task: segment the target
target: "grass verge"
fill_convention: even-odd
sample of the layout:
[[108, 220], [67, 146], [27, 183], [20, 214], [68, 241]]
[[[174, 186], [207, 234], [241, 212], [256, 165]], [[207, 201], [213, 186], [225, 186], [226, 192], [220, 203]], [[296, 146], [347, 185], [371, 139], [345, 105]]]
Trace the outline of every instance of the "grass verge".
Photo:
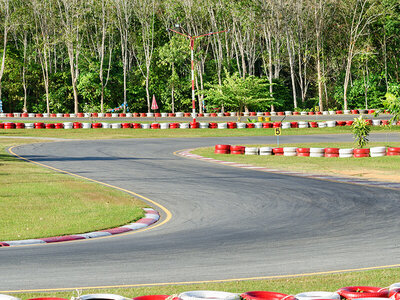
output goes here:
[[[258, 290], [267, 291], [271, 291], [294, 295], [302, 292], [315, 291], [335, 291], [341, 287], [352, 286], [372, 286], [387, 287], [392, 284], [399, 281], [399, 276], [400, 272], [398, 268], [392, 268], [388, 269], [384, 269], [326, 275], [317, 275], [265, 280], [254, 280], [223, 282], [191, 284], [187, 284], [125, 288], [88, 289], [80, 290], [80, 294], [104, 293], [108, 293], [120, 295], [129, 298], [145, 295], [153, 295], [162, 294], [169, 295], [178, 294], [182, 292], [196, 290], [214, 290], [239, 293]], [[68, 291], [58, 292], [53, 291], [49, 292], [20, 293], [13, 295], [24, 299], [42, 297], [53, 297], [70, 298], [73, 296], [77, 296], [76, 291]]]
[[141, 218], [144, 214], [141, 208], [147, 205], [125, 193], [59, 173], [22, 161], [7, 153], [6, 150], [9, 146], [35, 142], [35, 140], [26, 140], [0, 139], [0, 209], [1, 213], [0, 224], [0, 241], [35, 238], [81, 233], [110, 228], [131, 222]]
[[[273, 156], [216, 154], [213, 147], [195, 149], [192, 153], [207, 157], [228, 161], [243, 163], [282, 170], [295, 171], [310, 173], [351, 176], [355, 177], [362, 178], [386, 181], [400, 182], [400, 156], [392, 156], [369, 158], [324, 158], [302, 157], [295, 157]], [[283, 144], [279, 147], [291, 146], [302, 147], [323, 147], [354, 148], [354, 143], [300, 143], [296, 144]], [[370, 142], [367, 147], [380, 146], [389, 146], [384, 143]], [[400, 147], [400, 142], [396, 143], [389, 143], [393, 147]], [[277, 145], [247, 145], [250, 146], [270, 146], [274, 147]]]
[[[0, 136], [36, 137], [64, 138], [69, 139], [109, 139], [132, 138], [180, 138], [203, 137], [222, 137], [259, 136], [270, 136], [274, 135], [274, 129], [170, 129], [166, 130], [156, 129], [67, 129], [0, 129]], [[318, 128], [307, 128], [301, 129], [297, 128], [282, 130], [282, 135], [301, 135], [324, 134], [335, 134], [352, 133], [352, 128], [348, 127]], [[372, 127], [370, 132], [382, 132], [389, 133], [400, 132], [400, 126], [390, 128], [386, 127]]]

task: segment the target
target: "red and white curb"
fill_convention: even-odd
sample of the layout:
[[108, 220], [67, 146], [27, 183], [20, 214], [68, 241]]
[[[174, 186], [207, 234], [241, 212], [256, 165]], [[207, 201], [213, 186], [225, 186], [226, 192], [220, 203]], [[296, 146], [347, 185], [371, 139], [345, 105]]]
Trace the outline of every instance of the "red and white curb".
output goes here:
[[364, 179], [334, 176], [318, 174], [308, 174], [299, 172], [291, 171], [287, 171], [262, 167], [255, 166], [250, 164], [246, 164], [226, 161], [210, 158], [204, 157], [196, 154], [190, 153], [196, 149], [187, 149], [176, 152], [177, 155], [183, 157], [209, 162], [240, 168], [259, 171], [278, 174], [301, 177], [306, 178], [315, 179], [345, 183], [386, 188], [400, 190], [400, 183], [392, 182], [375, 181]]
[[61, 242], [78, 240], [109, 236], [127, 232], [136, 230], [144, 228], [149, 226], [153, 224], [159, 220], [160, 216], [158, 212], [153, 209], [149, 208], [144, 208], [145, 216], [137, 221], [120, 227], [98, 231], [81, 234], [51, 237], [46, 238], [32, 239], [23, 240], [7, 241], [0, 242], [0, 247], [5, 247], [27, 245], [31, 245], [40, 244]]

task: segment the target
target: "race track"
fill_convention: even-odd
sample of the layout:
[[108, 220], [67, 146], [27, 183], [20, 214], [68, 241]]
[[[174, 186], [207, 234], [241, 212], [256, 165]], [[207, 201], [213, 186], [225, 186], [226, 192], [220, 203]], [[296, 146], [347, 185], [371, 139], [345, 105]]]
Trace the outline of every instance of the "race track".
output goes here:
[[[76, 174], [127, 189], [149, 198], [165, 206], [172, 214], [172, 219], [162, 226], [142, 232], [108, 238], [36, 246], [0, 248], [0, 291], [86, 287], [214, 280], [296, 274], [399, 264], [400, 191], [347, 184], [240, 169], [177, 157], [172, 152], [182, 149], [214, 145], [218, 143], [242, 144], [275, 143], [275, 137], [249, 137], [245, 138], [152, 139], [56, 142], [21, 146], [14, 149], [15, 153], [31, 160]], [[283, 142], [352, 141], [351, 135], [332, 135], [328, 136], [285, 136]], [[372, 135], [371, 140], [387, 140], [386, 135]], [[388, 138], [399, 141], [400, 135], [396, 134]]]

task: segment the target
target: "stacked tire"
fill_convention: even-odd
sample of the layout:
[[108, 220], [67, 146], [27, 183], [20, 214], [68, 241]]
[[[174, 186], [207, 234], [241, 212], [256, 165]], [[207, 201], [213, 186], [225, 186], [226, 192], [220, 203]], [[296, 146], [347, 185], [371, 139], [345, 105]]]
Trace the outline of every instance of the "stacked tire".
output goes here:
[[272, 148], [270, 147], [260, 147], [259, 151], [259, 155], [268, 156], [272, 155]]
[[396, 156], [400, 155], [400, 147], [389, 147], [387, 151], [387, 155], [390, 156]]
[[215, 145], [215, 151], [213, 151], [217, 154], [230, 154], [230, 147], [231, 147], [230, 145], [226, 145], [218, 144], [219, 145]]
[[245, 147], [245, 155], [258, 155], [258, 151], [259, 151], [257, 147]]
[[246, 147], [242, 146], [231, 146], [230, 149], [230, 153], [233, 154], [244, 154], [245, 152]]
[[292, 156], [297, 156], [296, 147], [285, 147], [283, 148], [284, 156], [289, 156], [294, 157]]
[[297, 156], [304, 157], [309, 157], [310, 155], [310, 148], [297, 148], [296, 151], [297, 152]]
[[368, 148], [364, 149], [354, 149], [354, 157], [359, 158], [365, 157], [369, 157], [370, 153], [370, 149]]
[[353, 154], [354, 150], [352, 149], [340, 149], [339, 152], [339, 157], [342, 158], [349, 158], [353, 157]]
[[325, 153], [325, 149], [323, 148], [310, 148], [310, 157], [324, 157]]
[[324, 154], [326, 154], [323, 156], [328, 157], [339, 157], [339, 148], [325, 148]]
[[370, 149], [370, 156], [373, 157], [381, 157], [386, 156], [386, 147], [373, 147], [371, 148]]

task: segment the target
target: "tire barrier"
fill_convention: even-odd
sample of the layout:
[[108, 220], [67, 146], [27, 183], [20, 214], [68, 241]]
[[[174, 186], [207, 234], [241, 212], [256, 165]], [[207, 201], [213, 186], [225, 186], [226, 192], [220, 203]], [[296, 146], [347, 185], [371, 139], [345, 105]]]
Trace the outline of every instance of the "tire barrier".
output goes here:
[[0, 242], [0, 247], [5, 247], [26, 245], [30, 245], [61, 242], [94, 238], [108, 236], [128, 232], [144, 228], [149, 226], [157, 222], [161, 218], [158, 212], [151, 208], [143, 208], [145, 214], [144, 217], [133, 223], [128, 224], [120, 227], [109, 229], [96, 231], [82, 234], [69, 235], [35, 239], [24, 240], [6, 241]]
[[280, 148], [264, 147], [257, 148], [257, 147], [234, 146], [226, 145], [215, 145], [215, 153], [220, 154], [229, 154], [262, 155], [269, 155], [295, 157], [293, 156], [304, 157], [324, 157], [333, 158], [337, 157], [342, 158], [378, 157], [400, 155], [400, 147], [376, 147], [360, 149], [346, 148], [341, 149], [339, 148], [309, 148], [287, 147]]
[[133, 300], [164, 300], [172, 296], [168, 295], [147, 295], [145, 296], [141, 296], [133, 298]]
[[352, 286], [350, 287], [346, 287], [340, 288], [337, 292], [339, 295], [349, 300], [363, 298], [388, 298], [389, 294], [389, 290], [385, 288], [374, 287], [366, 286]]
[[[188, 123], [170, 123], [169, 128], [173, 129], [178, 128], [201, 128], [203, 129], [208, 128], [213, 129], [217, 128], [222, 129], [235, 129], [254, 128], [259, 129], [280, 128], [284, 129], [295, 128], [320, 128], [342, 126], [351, 126], [354, 121], [337, 121], [315, 122], [308, 122], [301, 121], [297, 122], [264, 122], [248, 123], [236, 122], [218, 123], [214, 122], [208, 123], [204, 122]], [[141, 127], [131, 125], [123, 125], [128, 123], [107, 123], [105, 122], [96, 124], [102, 124], [104, 125], [95, 127], [92, 125], [97, 123], [88, 123], [74, 122], [72, 127], [64, 124], [71, 122], [67, 122], [63, 124], [65, 129], [76, 129], [83, 128], [87, 129], [94, 128], [112, 128], [116, 129], [121, 128], [130, 128], [159, 129], [157, 125], [154, 126], [141, 124]], [[14, 129], [33, 128], [28, 123], [19, 123], [19, 126], [11, 122], [6, 122], [4, 123], [0, 123], [0, 129]], [[33, 124], [45, 124], [42, 127], [34, 125], [34, 128], [42, 129], [44, 128], [53, 129], [52, 125], [47, 126], [46, 124], [51, 124], [39, 122]], [[380, 123], [380, 126], [386, 126], [389, 122], [385, 120]], [[160, 124], [160, 128], [162, 127], [161, 123], [152, 123], [154, 124]], [[397, 125], [400, 126], [400, 121]], [[167, 129], [165, 126], [163, 129]]]
[[128, 298], [119, 295], [111, 294], [86, 294], [88, 295], [83, 295], [76, 298], [74, 299], [79, 300], [90, 300], [94, 299], [109, 300], [127, 300]]

